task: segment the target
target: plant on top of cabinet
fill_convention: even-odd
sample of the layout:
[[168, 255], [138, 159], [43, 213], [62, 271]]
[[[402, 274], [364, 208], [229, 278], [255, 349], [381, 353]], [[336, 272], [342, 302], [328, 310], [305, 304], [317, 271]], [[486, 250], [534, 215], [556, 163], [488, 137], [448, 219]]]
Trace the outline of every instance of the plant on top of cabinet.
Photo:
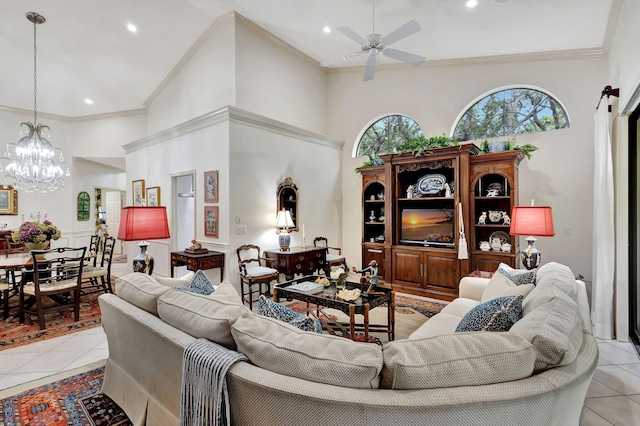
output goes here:
[[523, 152], [527, 159], [531, 159], [532, 153], [538, 150], [538, 147], [530, 144], [525, 144], [520, 146], [515, 144], [515, 137], [506, 141], [498, 141], [496, 142], [501, 142], [504, 144], [504, 148], [498, 151], [494, 151], [491, 146], [495, 141], [490, 142], [486, 139], [482, 142], [480, 146], [480, 150], [479, 154], [487, 154], [495, 152], [511, 151], [515, 150], [519, 150]]
[[458, 141], [443, 134], [440, 136], [434, 136], [426, 139], [424, 136], [419, 136], [406, 142], [397, 148], [397, 153], [411, 153], [416, 156], [429, 155], [431, 149], [453, 146], [457, 146], [459, 145]]

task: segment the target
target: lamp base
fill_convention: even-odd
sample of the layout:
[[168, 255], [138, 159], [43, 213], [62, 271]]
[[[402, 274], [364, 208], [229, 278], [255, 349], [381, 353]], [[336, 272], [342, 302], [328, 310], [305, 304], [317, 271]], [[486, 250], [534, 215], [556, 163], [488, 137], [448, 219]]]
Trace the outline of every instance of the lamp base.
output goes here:
[[541, 260], [541, 253], [536, 248], [534, 244], [537, 239], [531, 236], [526, 238], [528, 245], [527, 249], [526, 249], [521, 252], [521, 261], [524, 267], [529, 270], [537, 268], [540, 264]]
[[133, 266], [133, 271], [135, 272], [146, 273], [148, 268], [148, 274], [151, 275], [153, 271], [154, 263], [154, 258], [149, 254], [147, 250], [148, 242], [142, 240], [138, 245], [140, 248], [140, 253], [132, 260]]
[[278, 236], [278, 240], [281, 252], [282, 251], [289, 251], [290, 249], [290, 245], [291, 237], [289, 233], [285, 231], [281, 231], [281, 232]]

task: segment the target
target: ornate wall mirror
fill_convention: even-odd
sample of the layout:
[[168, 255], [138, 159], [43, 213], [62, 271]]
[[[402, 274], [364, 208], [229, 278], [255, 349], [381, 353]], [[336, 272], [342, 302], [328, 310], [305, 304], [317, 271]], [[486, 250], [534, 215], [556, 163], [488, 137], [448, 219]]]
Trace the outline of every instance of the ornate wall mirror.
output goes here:
[[77, 205], [77, 221], [88, 221], [90, 217], [90, 197], [88, 193], [83, 191], [78, 194]]
[[287, 177], [284, 182], [279, 184], [277, 190], [277, 212], [283, 209], [288, 210], [290, 213], [295, 227], [289, 230], [291, 231], [299, 231], [298, 218], [299, 220], [298, 202], [299, 198], [297, 185], [293, 182], [291, 177]]

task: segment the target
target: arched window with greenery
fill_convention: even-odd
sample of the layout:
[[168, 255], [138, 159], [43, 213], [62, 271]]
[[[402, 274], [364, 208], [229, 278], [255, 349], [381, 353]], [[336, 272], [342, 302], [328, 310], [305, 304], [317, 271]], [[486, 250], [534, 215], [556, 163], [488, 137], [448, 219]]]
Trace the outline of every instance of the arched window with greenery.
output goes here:
[[501, 137], [566, 128], [570, 127], [568, 115], [561, 103], [550, 95], [539, 90], [520, 87], [500, 90], [482, 98], [467, 109], [456, 124], [453, 136], [456, 140], [461, 141]]
[[372, 160], [376, 158], [381, 154], [386, 153], [396, 152], [396, 148], [413, 139], [423, 136], [423, 133], [418, 124], [412, 119], [408, 117], [400, 115], [390, 115], [379, 119], [366, 129], [359, 140], [356, 156], [368, 156]]

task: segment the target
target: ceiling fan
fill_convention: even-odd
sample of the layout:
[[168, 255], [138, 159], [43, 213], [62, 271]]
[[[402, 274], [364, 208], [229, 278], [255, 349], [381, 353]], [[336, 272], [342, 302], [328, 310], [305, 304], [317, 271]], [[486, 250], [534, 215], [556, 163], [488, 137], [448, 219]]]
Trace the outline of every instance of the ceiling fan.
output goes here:
[[336, 28], [335, 29], [361, 45], [360, 50], [345, 55], [336, 59], [323, 62], [319, 65], [327, 67], [348, 59], [367, 53], [369, 54], [365, 67], [363, 80], [367, 81], [374, 78], [375, 70], [379, 53], [387, 57], [397, 60], [415, 65], [420, 65], [424, 62], [426, 58], [421, 56], [388, 47], [388, 46], [409, 36], [421, 30], [421, 26], [413, 19], [384, 37], [379, 34], [375, 33], [375, 27], [373, 26], [374, 33], [368, 35], [365, 39], [350, 28], [346, 26]]

